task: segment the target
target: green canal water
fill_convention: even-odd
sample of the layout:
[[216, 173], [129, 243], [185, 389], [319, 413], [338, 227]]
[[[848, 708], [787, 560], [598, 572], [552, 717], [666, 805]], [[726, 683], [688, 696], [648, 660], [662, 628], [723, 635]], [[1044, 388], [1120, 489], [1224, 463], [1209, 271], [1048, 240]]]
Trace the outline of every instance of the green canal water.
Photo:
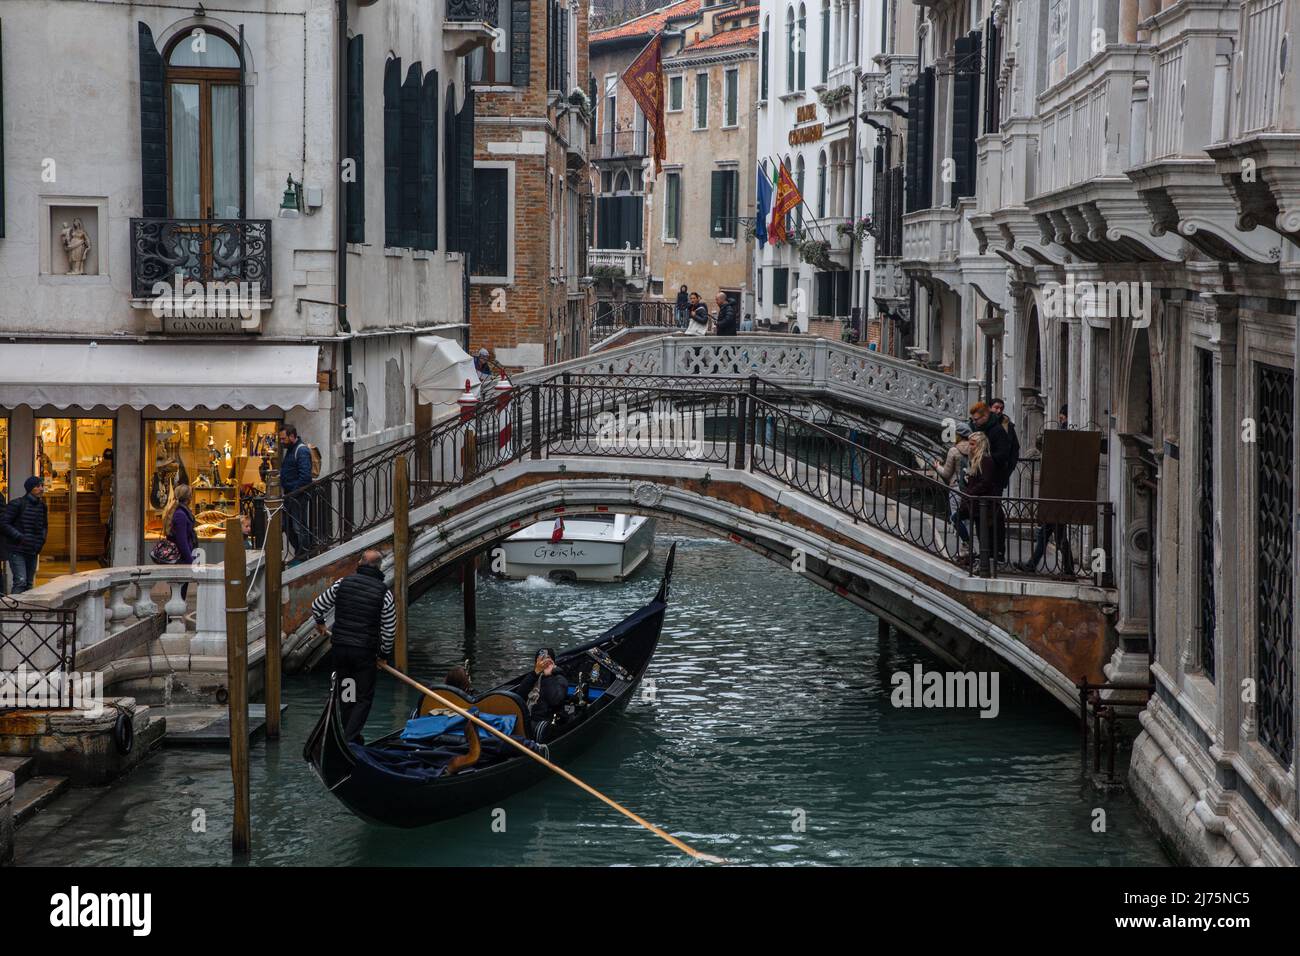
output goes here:
[[[997, 718], [981, 719], [976, 710], [894, 708], [890, 674], [942, 665], [906, 636], [879, 641], [873, 617], [784, 569], [725, 541], [674, 535], [680, 543], [671, 605], [658, 653], [650, 666], [654, 700], [636, 699], [599, 742], [568, 766], [579, 777], [700, 849], [743, 863], [770, 865], [1166, 865], [1166, 858], [1127, 794], [1101, 795], [1080, 776], [1077, 726], [1062, 708], [1038, 694], [1003, 695]], [[327, 690], [325, 673], [288, 678], [285, 736], [277, 745], [258, 739], [251, 750], [254, 865], [655, 865], [687, 862], [677, 851], [558, 778], [503, 801], [505, 830], [494, 829], [491, 808], [414, 832], [382, 828], [357, 820], [327, 793], [301, 759], [301, 748]], [[229, 863], [230, 781], [227, 753], [167, 748], [111, 787], [71, 792], [19, 831], [18, 863], [35, 865], [212, 865]], [[652, 566], [622, 585], [554, 585], [538, 580], [480, 584], [478, 636], [464, 635], [458, 592], [451, 585], [432, 590], [411, 611], [411, 669], [418, 678], [435, 679], [468, 657], [476, 686], [485, 688], [526, 667], [536, 646], [577, 644], [614, 623], [653, 594], [670, 538], [661, 533]], [[413, 696], [383, 675], [367, 738], [396, 727], [412, 706]], [[1105, 810], [1105, 832], [1093, 831], [1097, 808]]]

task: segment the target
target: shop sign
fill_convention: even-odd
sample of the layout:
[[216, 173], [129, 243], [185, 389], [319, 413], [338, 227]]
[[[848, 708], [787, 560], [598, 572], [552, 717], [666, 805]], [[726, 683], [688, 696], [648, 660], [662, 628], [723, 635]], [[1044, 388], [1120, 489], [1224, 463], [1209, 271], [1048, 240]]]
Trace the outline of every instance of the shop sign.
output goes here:
[[161, 317], [163, 332], [175, 334], [220, 334], [239, 333], [243, 331], [243, 320], [238, 317], [190, 317], [179, 315]]

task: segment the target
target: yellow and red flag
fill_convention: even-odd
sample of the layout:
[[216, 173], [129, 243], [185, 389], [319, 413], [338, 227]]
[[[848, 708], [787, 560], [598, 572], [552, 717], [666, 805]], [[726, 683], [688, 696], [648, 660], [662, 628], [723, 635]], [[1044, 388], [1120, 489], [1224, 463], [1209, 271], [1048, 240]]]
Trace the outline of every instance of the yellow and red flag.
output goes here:
[[661, 63], [662, 55], [662, 30], [651, 39], [622, 75], [622, 80], [626, 84], [654, 132], [654, 157], [657, 177], [661, 169], [662, 162], [666, 156], [664, 111], [665, 105], [664, 83]]
[[796, 208], [803, 200], [798, 188], [785, 166], [781, 162], [777, 176], [776, 197], [772, 207], [771, 220], [768, 226], [768, 238], [770, 242], [788, 242], [789, 238], [785, 226], [786, 216]]

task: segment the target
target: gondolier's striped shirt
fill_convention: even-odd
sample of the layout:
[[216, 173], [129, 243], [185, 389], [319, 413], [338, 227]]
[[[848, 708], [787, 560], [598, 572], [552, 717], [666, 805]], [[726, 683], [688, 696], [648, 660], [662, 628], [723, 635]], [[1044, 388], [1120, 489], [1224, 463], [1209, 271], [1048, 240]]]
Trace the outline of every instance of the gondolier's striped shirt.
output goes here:
[[[390, 655], [394, 646], [396, 622], [396, 603], [391, 591], [386, 589], [380, 619], [380, 655], [386, 657]], [[335, 608], [338, 588], [342, 581], [341, 578], [320, 594], [312, 603], [312, 612], [317, 622], [324, 623], [326, 613]]]

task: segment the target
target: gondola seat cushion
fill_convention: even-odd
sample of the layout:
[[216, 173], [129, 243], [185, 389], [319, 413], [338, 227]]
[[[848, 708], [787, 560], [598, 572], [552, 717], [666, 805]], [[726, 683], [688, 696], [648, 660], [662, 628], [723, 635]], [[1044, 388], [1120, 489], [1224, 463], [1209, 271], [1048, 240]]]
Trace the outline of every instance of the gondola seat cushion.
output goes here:
[[[456, 714], [438, 713], [408, 720], [401, 734], [401, 740], [408, 742], [416, 742], [430, 740], [444, 734], [453, 733], [463, 733], [464, 718]], [[517, 722], [516, 717], [512, 715], [501, 715], [481, 712], [477, 707], [470, 711], [473, 715], [477, 716], [496, 729], [507, 735], [513, 735]], [[487, 739], [493, 737], [486, 729], [477, 728], [480, 738]]]

